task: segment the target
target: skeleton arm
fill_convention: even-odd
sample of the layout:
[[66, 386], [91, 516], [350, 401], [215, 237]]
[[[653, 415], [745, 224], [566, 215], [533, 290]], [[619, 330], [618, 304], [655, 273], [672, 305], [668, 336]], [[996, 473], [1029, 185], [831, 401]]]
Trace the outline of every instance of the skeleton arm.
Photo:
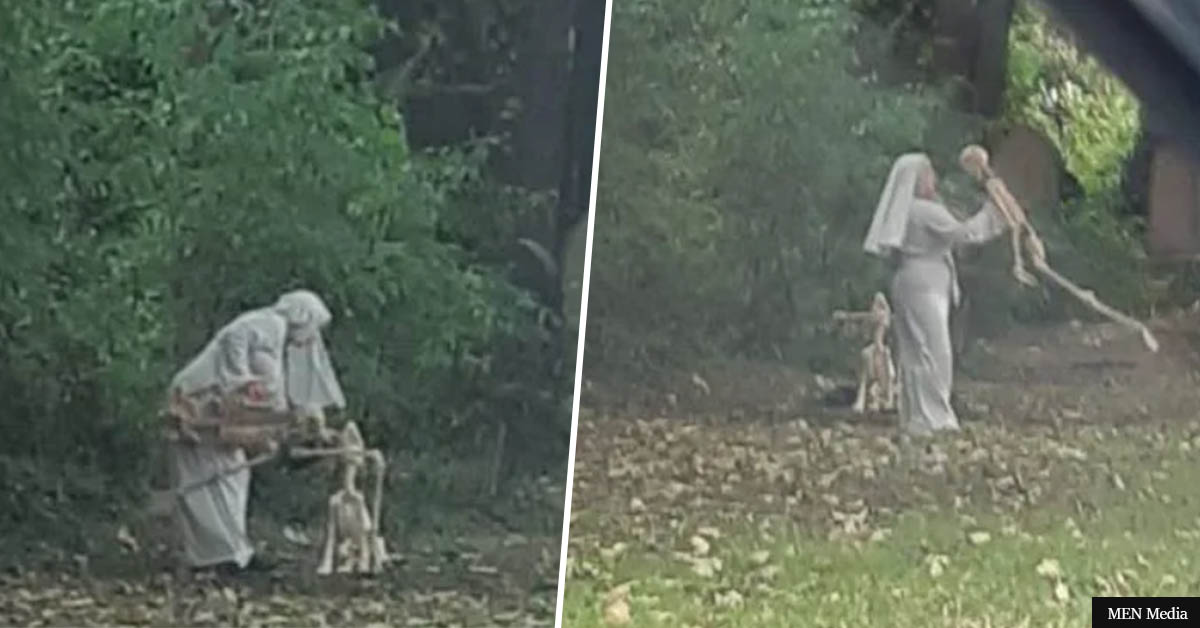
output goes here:
[[890, 325], [892, 312], [890, 306], [882, 292], [876, 292], [873, 298], [871, 309], [867, 311], [854, 311], [836, 310], [831, 314], [834, 321], [848, 321], [871, 323], [876, 330], [880, 328], [886, 329]]
[[336, 493], [328, 502], [322, 558], [317, 570], [318, 575], [329, 575], [333, 572], [335, 553], [335, 546], [338, 537], [337, 520], [340, 502]]
[[1036, 286], [1036, 280], [1025, 268], [1021, 245], [1021, 239], [1023, 235], [1040, 243], [1033, 231], [1023, 210], [1011, 195], [1004, 183], [993, 175], [988, 168], [987, 173], [988, 178], [985, 183], [989, 198], [1004, 217], [1010, 228], [1010, 241], [1013, 257], [1013, 274], [1018, 281], [1029, 286]]
[[869, 322], [874, 319], [875, 313], [871, 311], [854, 311], [836, 310], [831, 314], [834, 321], [856, 321]]
[[361, 454], [363, 450], [357, 447], [321, 448], [295, 447], [289, 450], [289, 457], [300, 459], [322, 457], [338, 457], [356, 454]]

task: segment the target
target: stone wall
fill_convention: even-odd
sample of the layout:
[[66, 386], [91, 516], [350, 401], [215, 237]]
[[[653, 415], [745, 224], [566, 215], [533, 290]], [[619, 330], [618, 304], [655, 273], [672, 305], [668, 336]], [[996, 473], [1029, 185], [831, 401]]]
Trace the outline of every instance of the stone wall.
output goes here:
[[1192, 257], [1200, 254], [1200, 186], [1197, 164], [1189, 155], [1167, 143], [1159, 143], [1153, 150], [1151, 161], [1147, 199], [1147, 245], [1150, 253], [1156, 258], [1169, 259]]

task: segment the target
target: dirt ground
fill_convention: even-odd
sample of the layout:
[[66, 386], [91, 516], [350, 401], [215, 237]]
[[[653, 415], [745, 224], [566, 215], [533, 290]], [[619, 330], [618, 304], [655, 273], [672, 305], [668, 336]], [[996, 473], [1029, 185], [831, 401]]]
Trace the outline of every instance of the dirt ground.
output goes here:
[[254, 517], [251, 512], [251, 535], [268, 561], [268, 569], [224, 576], [208, 573], [177, 575], [167, 555], [160, 521], [146, 520], [137, 525], [88, 526], [98, 552], [72, 554], [37, 540], [27, 541], [15, 552], [11, 537], [5, 538], [7, 554], [0, 570], [0, 626], [222, 626], [245, 627], [290, 626], [549, 626], [553, 624], [561, 541], [559, 536], [524, 537], [482, 516], [457, 520], [454, 534], [440, 536], [413, 531], [411, 538], [389, 539], [393, 561], [379, 577], [315, 576], [317, 531], [305, 530], [310, 539], [304, 545], [285, 538], [279, 529]]
[[576, 460], [570, 545], [585, 554], [635, 533], [651, 545], [681, 519], [705, 512], [727, 524], [780, 514], [819, 535], [868, 531], [908, 508], [976, 505], [1003, 511], [1056, 500], [1072, 510], [1086, 511], [1088, 504], [1071, 487], [1111, 479], [1107, 461], [1093, 452], [1116, 440], [1162, 441], [1164, 425], [1199, 433], [1200, 312], [1178, 311], [1150, 323], [1162, 349], [1156, 354], [1144, 350], [1137, 335], [1112, 324], [1073, 324], [1014, 329], [1002, 338], [975, 341], [956, 366], [955, 402], [964, 430], [914, 446], [897, 435], [895, 414], [855, 416], [848, 408], [853, 373], [808, 373], [776, 364], [734, 363], [698, 366], [695, 372], [673, 373], [643, 381], [585, 376]]
[[[1164, 416], [1177, 415], [1194, 406], [1200, 363], [1200, 312], [1182, 309], [1148, 323], [1162, 347], [1157, 354], [1146, 351], [1135, 333], [1112, 323], [1089, 324], [1073, 323], [1037, 328], [1015, 328], [1004, 336], [987, 340], [977, 339], [956, 365], [955, 402], [967, 420], [982, 412], [999, 411], [998, 420], [1037, 422], [1047, 417], [1039, 404], [1066, 405], [1067, 415], [1100, 405], [1105, 419], [1126, 420], [1144, 416], [1148, 410]], [[844, 413], [829, 402], [829, 381], [845, 389], [854, 385], [853, 372], [815, 374], [778, 364], [732, 361], [698, 366], [694, 372], [665, 373], [639, 380], [586, 373], [580, 406], [593, 415], [691, 417], [784, 421], [800, 415], [834, 419]], [[847, 352], [856, 350], [855, 340], [846, 340]], [[1000, 402], [993, 408], [979, 405]]]

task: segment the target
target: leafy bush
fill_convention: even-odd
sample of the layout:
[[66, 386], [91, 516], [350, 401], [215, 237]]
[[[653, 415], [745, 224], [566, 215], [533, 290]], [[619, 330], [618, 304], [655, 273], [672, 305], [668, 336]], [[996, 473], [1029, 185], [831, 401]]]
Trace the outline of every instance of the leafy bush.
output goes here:
[[1122, 167], [1134, 148], [1140, 128], [1139, 106], [1135, 97], [1094, 59], [1057, 31], [1044, 14], [1029, 2], [1018, 4], [1010, 34], [1009, 84], [1006, 93], [1006, 118], [1026, 123], [1041, 131], [1051, 138], [1064, 156], [1068, 168], [1079, 180], [1087, 195], [1098, 195], [1111, 191], [1119, 185]]
[[[461, 443], [505, 384], [547, 389], [545, 374], [518, 362], [510, 372], [488, 366], [519, 347], [536, 364], [543, 333], [529, 296], [515, 289], [480, 252], [462, 247], [453, 227], [456, 216], [481, 209], [464, 205], [479, 162], [464, 153], [415, 154], [408, 147], [399, 115], [372, 95], [367, 48], [386, 28], [367, 2], [332, 0], [264, 5], [104, 0], [99, 2], [0, 8], [4, 55], [0, 61], [0, 131], [5, 141], [1, 210], [12, 262], [0, 271], [0, 330], [4, 335], [0, 390], [5, 397], [3, 453], [82, 462], [129, 479], [145, 473], [155, 417], [168, 378], [222, 325], [243, 309], [268, 305], [283, 291], [304, 285], [326, 297], [336, 317], [329, 342], [352, 408], [370, 438], [390, 448], [430, 449]], [[534, 398], [534, 407], [508, 417], [529, 433], [562, 420], [556, 400]], [[565, 460], [565, 441], [554, 434], [524, 444]]]
[[[658, 366], [707, 354], [771, 357], [822, 369], [847, 360], [846, 339], [830, 336], [829, 313], [836, 308], [863, 309], [874, 291], [886, 288], [886, 265], [862, 253], [861, 243], [892, 158], [916, 148], [931, 153], [943, 179], [944, 195], [951, 206], [967, 215], [981, 206], [981, 191], [956, 165], [957, 150], [982, 136], [984, 120], [952, 110], [940, 86], [902, 84], [906, 77], [920, 76], [922, 46], [907, 46], [904, 31], [928, 18], [927, 2], [900, 9], [895, 3], [810, 0], [799, 5], [775, 0], [733, 3], [714, 0], [688, 5], [642, 0], [614, 5], [588, 331], [588, 367]], [[1136, 105], [1111, 77], [1056, 36], [1040, 17], [1023, 9], [1014, 31], [1009, 120], [1030, 121], [1043, 130], [1051, 119], [1042, 107], [1044, 94], [1059, 94], [1053, 106], [1065, 125], [1053, 135], [1086, 193], [1069, 212], [1034, 215], [1056, 267], [1087, 286], [1104, 286], [1104, 299], [1124, 308], [1142, 303], [1140, 245], [1115, 208], [1124, 200], [1116, 182], [1137, 130]], [[1011, 278], [1007, 241], [961, 254], [960, 277], [972, 302], [970, 336], [1003, 330], [1015, 321], [1038, 322], [1082, 313], [1072, 300], [1054, 289], [1024, 290]]]
[[[914, 87], [885, 87], [870, 77], [851, 74], [853, 51], [842, 25], [858, 25], [844, 8], [829, 6], [818, 20], [782, 1], [762, 0], [744, 6], [714, 0], [695, 5], [649, 1], [614, 4], [605, 126], [596, 222], [587, 357], [621, 363], [669, 358], [703, 350], [783, 355], [796, 360], [822, 361], [830, 353], [824, 325], [832, 308], [863, 308], [874, 291], [883, 288], [883, 265], [862, 253], [861, 242], [892, 159], [901, 152], [923, 147], [939, 99]], [[839, 20], [828, 19], [827, 11], [839, 11]]]

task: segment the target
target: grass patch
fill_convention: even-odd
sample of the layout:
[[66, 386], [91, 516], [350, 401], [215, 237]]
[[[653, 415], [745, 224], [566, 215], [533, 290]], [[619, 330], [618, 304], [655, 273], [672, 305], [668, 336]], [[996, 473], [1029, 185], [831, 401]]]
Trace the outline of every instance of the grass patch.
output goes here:
[[[1063, 438], [1082, 453], [1076, 460], [1052, 460], [1032, 433], [1028, 451], [1013, 442], [1014, 456], [1048, 480], [1073, 470], [1072, 482], [1052, 481], [1043, 485], [1042, 498], [1023, 508], [1007, 509], [982, 499], [956, 501], [954, 489], [931, 496], [932, 501], [871, 522], [856, 534], [836, 539], [798, 517], [769, 514], [706, 530], [701, 521], [717, 521], [720, 507], [652, 516], [662, 528], [672, 529], [665, 542], [646, 543], [635, 531], [622, 541], [614, 530], [643, 530], [647, 523], [630, 524], [630, 514], [592, 509], [572, 527], [572, 548], [564, 609], [564, 626], [606, 626], [605, 612], [619, 620], [625, 607], [634, 626], [1089, 626], [1091, 595], [1186, 596], [1200, 592], [1200, 573], [1193, 564], [1193, 549], [1200, 534], [1200, 506], [1193, 495], [1200, 478], [1190, 427], [1141, 426], [1100, 438]], [[948, 488], [972, 475], [947, 474]], [[878, 485], [905, 479], [880, 476]], [[952, 452], [948, 466], [958, 463]]]

